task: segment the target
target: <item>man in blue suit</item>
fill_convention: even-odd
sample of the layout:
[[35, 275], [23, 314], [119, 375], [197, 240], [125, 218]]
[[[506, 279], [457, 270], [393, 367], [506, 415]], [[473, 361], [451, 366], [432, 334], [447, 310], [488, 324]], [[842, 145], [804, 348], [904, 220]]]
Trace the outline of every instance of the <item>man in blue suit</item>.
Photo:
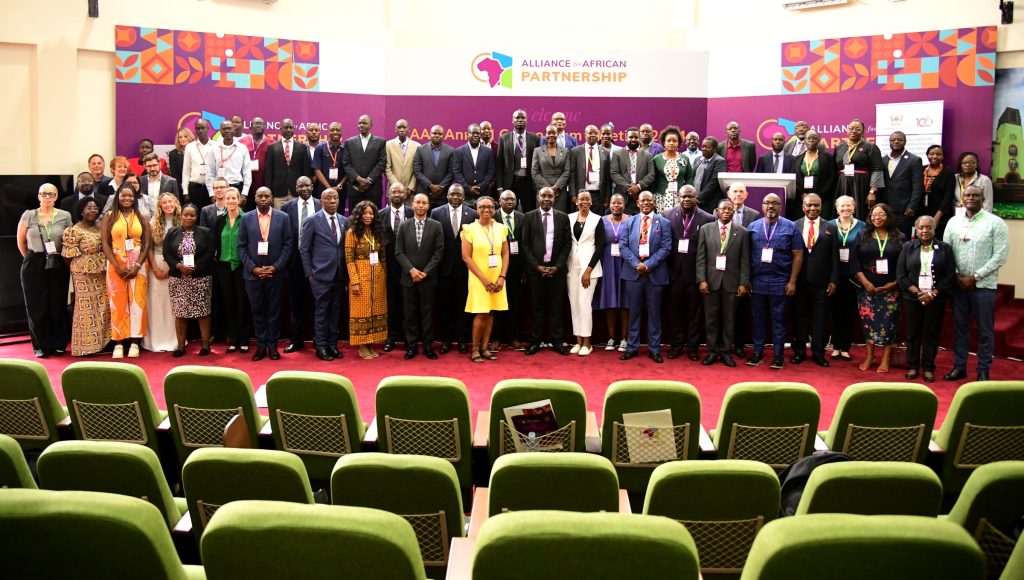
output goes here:
[[490, 185], [495, 175], [495, 158], [489, 147], [481, 146], [481, 130], [479, 124], [471, 124], [468, 128], [468, 142], [457, 149], [452, 157], [452, 168], [454, 180], [465, 189], [466, 205], [474, 209], [477, 198], [484, 195], [490, 195]]
[[314, 321], [316, 354], [319, 359], [328, 361], [344, 357], [337, 347], [339, 331], [338, 327], [342, 301], [348, 272], [344, 262], [344, 249], [343, 242], [348, 220], [338, 213], [339, 197], [337, 190], [330, 188], [324, 190], [321, 195], [322, 209], [311, 216], [303, 225], [299, 248], [305, 274], [309, 280], [315, 303]]
[[655, 363], [662, 363], [661, 348], [661, 306], [663, 289], [669, 284], [669, 272], [667, 261], [671, 254], [673, 238], [671, 224], [663, 217], [654, 213], [655, 204], [653, 194], [648, 191], [642, 191], [638, 198], [640, 213], [630, 218], [623, 227], [620, 239], [625, 241], [620, 250], [624, 263], [621, 276], [626, 282], [629, 307], [629, 323], [627, 339], [627, 351], [620, 356], [620, 360], [628, 360], [638, 355], [641, 317], [645, 308], [647, 312], [648, 342], [649, 356]]
[[305, 315], [313, 301], [309, 281], [305, 275], [299, 248], [299, 244], [304, 222], [311, 216], [322, 209], [321, 202], [312, 196], [314, 189], [312, 180], [306, 176], [302, 176], [297, 179], [295, 190], [299, 197], [285, 203], [282, 209], [288, 216], [293, 239], [292, 252], [289, 261], [289, 274], [288, 279], [291, 325], [291, 343], [284, 349], [284, 353], [291, 353], [304, 348], [305, 332]]
[[246, 291], [250, 302], [256, 341], [256, 348], [251, 360], [258, 361], [267, 356], [272, 360], [281, 359], [277, 349], [279, 334], [279, 318], [288, 261], [292, 251], [292, 230], [285, 213], [272, 208], [273, 194], [268, 187], [260, 187], [255, 194], [256, 211], [246, 213], [242, 217], [238, 234], [238, 252], [242, 265]]

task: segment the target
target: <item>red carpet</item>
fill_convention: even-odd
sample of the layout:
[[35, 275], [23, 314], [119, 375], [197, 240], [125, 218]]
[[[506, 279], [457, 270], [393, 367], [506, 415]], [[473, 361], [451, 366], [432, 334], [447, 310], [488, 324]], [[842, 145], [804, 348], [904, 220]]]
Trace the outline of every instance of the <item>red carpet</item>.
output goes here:
[[[122, 359], [139, 365], [146, 371], [158, 406], [164, 409], [163, 378], [170, 369], [179, 364], [194, 364], [237, 368], [248, 373], [255, 390], [277, 370], [303, 370], [340, 373], [350, 379], [356, 388], [360, 409], [367, 423], [373, 416], [375, 387], [382, 377], [397, 375], [444, 376], [457, 378], [467, 384], [473, 411], [489, 408], [490, 391], [497, 381], [508, 378], [549, 378], [576, 381], [585, 389], [589, 409], [600, 414], [607, 386], [614, 381], [628, 379], [656, 379], [686, 381], [696, 386], [702, 397], [702, 423], [708, 430], [715, 427], [725, 390], [734, 383], [745, 381], [787, 381], [806, 382], [817, 389], [822, 399], [821, 429], [827, 429], [842, 390], [850, 384], [863, 381], [901, 381], [905, 369], [895, 367], [886, 375], [859, 371], [856, 366], [863, 355], [863, 349], [854, 349], [852, 363], [836, 363], [825, 370], [808, 361], [798, 365], [788, 363], [782, 371], [769, 370], [767, 359], [759, 368], [745, 366], [741, 358], [735, 370], [719, 364], [705, 367], [684, 357], [657, 365], [644, 355], [625, 362], [618, 360], [619, 353], [597, 350], [590, 357], [561, 356], [546, 348], [533, 357], [503, 348], [497, 361], [476, 364], [454, 351], [432, 362], [421, 355], [411, 361], [404, 361], [401, 349], [369, 361], [360, 359], [353, 347], [344, 347], [345, 358], [340, 361], [326, 362], [316, 359], [311, 349], [282, 356], [282, 360], [251, 362], [249, 354], [223, 354], [224, 345], [216, 344], [213, 356], [195, 357], [199, 345], [191, 345], [185, 357], [174, 359], [167, 353], [144, 352], [138, 359]], [[61, 401], [60, 374], [64, 368], [76, 360], [69, 356], [33, 359], [30, 344], [0, 346], [0, 357], [42, 360]], [[952, 368], [952, 352], [941, 351], [938, 360], [938, 380], [930, 386], [939, 398], [939, 424], [945, 415], [958, 383], [943, 382], [940, 377]], [[993, 380], [1024, 379], [1024, 363], [997, 358], [991, 373]], [[107, 354], [82, 360], [111, 360]], [[973, 378], [975, 361], [972, 355], [968, 367]]]

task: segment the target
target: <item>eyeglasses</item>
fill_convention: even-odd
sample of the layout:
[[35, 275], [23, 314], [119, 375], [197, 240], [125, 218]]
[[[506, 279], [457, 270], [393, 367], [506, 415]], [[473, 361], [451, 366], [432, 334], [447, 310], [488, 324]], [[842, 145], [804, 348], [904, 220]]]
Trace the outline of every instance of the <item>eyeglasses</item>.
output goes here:
[[53, 198], [57, 197], [58, 193], [52, 192], [47, 191], [45, 192], [40, 192], [38, 195], [42, 197]]
[[775, 201], [765, 201], [764, 200], [763, 205], [768, 206], [781, 206], [781, 202]]

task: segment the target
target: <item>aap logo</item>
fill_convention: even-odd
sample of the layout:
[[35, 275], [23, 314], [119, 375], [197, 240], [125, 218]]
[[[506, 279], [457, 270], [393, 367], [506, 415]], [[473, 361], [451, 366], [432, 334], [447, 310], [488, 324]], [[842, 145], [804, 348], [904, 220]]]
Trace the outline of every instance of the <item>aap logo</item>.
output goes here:
[[488, 83], [492, 89], [499, 86], [512, 90], [513, 76], [513, 60], [511, 56], [496, 52], [477, 54], [472, 60], [471, 67], [471, 72], [478, 81]]
[[757, 130], [756, 135], [757, 142], [760, 147], [768, 150], [772, 149], [771, 141], [772, 135], [780, 131], [787, 140], [795, 133], [796, 121], [789, 120], [784, 118], [772, 118], [764, 121], [760, 124]]

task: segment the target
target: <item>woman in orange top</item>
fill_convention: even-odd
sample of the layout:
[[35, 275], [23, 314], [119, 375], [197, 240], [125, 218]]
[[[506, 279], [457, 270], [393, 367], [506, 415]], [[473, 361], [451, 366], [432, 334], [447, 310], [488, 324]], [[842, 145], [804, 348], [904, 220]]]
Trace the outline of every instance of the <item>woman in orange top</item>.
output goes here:
[[141, 339], [146, 333], [147, 274], [146, 265], [151, 247], [152, 239], [147, 221], [139, 210], [134, 188], [126, 183], [118, 189], [115, 208], [106, 214], [103, 221], [102, 240], [103, 250], [108, 262], [107, 277], [107, 289], [110, 302], [111, 330], [111, 339], [117, 343], [113, 353], [115, 359], [124, 358], [124, 345], [129, 345], [128, 358], [138, 357]]

